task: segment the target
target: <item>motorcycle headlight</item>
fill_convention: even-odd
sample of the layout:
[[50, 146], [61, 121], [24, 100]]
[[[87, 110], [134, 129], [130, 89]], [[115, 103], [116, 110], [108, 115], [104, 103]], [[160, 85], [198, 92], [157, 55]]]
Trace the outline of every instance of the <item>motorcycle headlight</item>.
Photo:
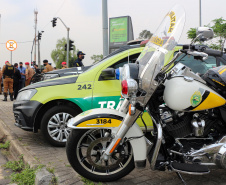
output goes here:
[[25, 101], [29, 100], [36, 94], [37, 90], [35, 89], [30, 89], [22, 91], [18, 94], [18, 95], [16, 100], [19, 101]]

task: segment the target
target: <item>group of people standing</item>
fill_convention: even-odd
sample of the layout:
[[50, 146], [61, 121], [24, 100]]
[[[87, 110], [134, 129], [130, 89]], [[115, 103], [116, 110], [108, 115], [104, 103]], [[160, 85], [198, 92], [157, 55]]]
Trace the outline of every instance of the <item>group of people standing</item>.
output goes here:
[[[12, 101], [17, 98], [18, 92], [18, 91], [24, 87], [29, 85], [33, 76], [35, 73], [40, 74], [41, 72], [38, 68], [37, 64], [31, 67], [29, 62], [25, 62], [25, 67], [23, 66], [23, 62], [19, 62], [19, 67], [17, 62], [13, 65], [8, 61], [6, 61], [4, 66], [2, 70], [0, 70], [0, 94], [2, 94], [2, 86], [1, 88], [2, 80], [3, 77], [3, 84], [4, 90], [3, 95], [4, 93], [4, 97], [3, 101], [7, 101], [8, 91], [10, 96], [10, 100]], [[82, 62], [84, 58], [85, 53], [81, 52], [80, 50], [77, 54], [77, 60], [73, 63], [74, 67], [80, 67], [84, 66]], [[41, 73], [45, 73], [53, 70], [53, 68], [48, 62], [48, 60], [43, 60], [44, 69]], [[67, 68], [67, 64], [66, 62], [62, 62], [61, 64], [63, 69]]]
[[[19, 67], [17, 62], [13, 65], [8, 62], [10, 61], [6, 61], [5, 64], [0, 72], [0, 85], [2, 81], [2, 77], [3, 77], [4, 97], [3, 101], [7, 101], [8, 91], [9, 93], [11, 102], [14, 99], [16, 99], [19, 90], [28, 85], [29, 85], [32, 77], [35, 73], [35, 72], [34, 68], [31, 68], [29, 62], [25, 62], [25, 65], [26, 67], [23, 66], [23, 62], [19, 62]], [[2, 88], [0, 88], [0, 94], [2, 94]]]

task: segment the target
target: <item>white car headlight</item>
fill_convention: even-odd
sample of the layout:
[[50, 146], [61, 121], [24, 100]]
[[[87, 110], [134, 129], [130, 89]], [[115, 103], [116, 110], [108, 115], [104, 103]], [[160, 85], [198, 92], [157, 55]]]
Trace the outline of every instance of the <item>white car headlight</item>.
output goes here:
[[16, 100], [19, 101], [24, 101], [29, 100], [36, 94], [37, 90], [35, 89], [30, 89], [22, 91], [18, 94], [18, 95]]

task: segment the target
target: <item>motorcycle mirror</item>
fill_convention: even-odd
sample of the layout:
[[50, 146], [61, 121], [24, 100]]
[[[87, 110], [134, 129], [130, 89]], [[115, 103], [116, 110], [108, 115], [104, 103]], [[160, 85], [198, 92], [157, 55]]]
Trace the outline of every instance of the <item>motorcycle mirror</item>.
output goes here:
[[196, 31], [197, 38], [201, 41], [206, 41], [212, 39], [214, 35], [213, 30], [212, 28], [206, 27], [199, 27]]

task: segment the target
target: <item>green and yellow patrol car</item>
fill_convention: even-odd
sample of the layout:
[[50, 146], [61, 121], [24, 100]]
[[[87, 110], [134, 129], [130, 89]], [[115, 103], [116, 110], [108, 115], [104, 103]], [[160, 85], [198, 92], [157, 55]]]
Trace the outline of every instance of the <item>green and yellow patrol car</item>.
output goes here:
[[[114, 74], [111, 75], [111, 70], [120, 67], [129, 62], [135, 62], [143, 49], [143, 47], [135, 46], [126, 46], [111, 54], [101, 61], [92, 66], [80, 75], [73, 75], [47, 80], [30, 85], [20, 90], [17, 99], [14, 103], [13, 108], [16, 123], [15, 125], [25, 130], [37, 132], [40, 128], [47, 141], [54, 146], [64, 146], [69, 135], [70, 130], [68, 129], [66, 124], [69, 119], [84, 111], [95, 108], [106, 108], [117, 109], [120, 107], [121, 87], [120, 81], [115, 79]], [[149, 130], [152, 128], [152, 122], [148, 114], [144, 114], [143, 118], [147, 125]], [[138, 118], [137, 122], [142, 128], [143, 124], [142, 121]], [[176, 51], [182, 47], [178, 47], [174, 50]], [[173, 52], [171, 58], [173, 57]]]

